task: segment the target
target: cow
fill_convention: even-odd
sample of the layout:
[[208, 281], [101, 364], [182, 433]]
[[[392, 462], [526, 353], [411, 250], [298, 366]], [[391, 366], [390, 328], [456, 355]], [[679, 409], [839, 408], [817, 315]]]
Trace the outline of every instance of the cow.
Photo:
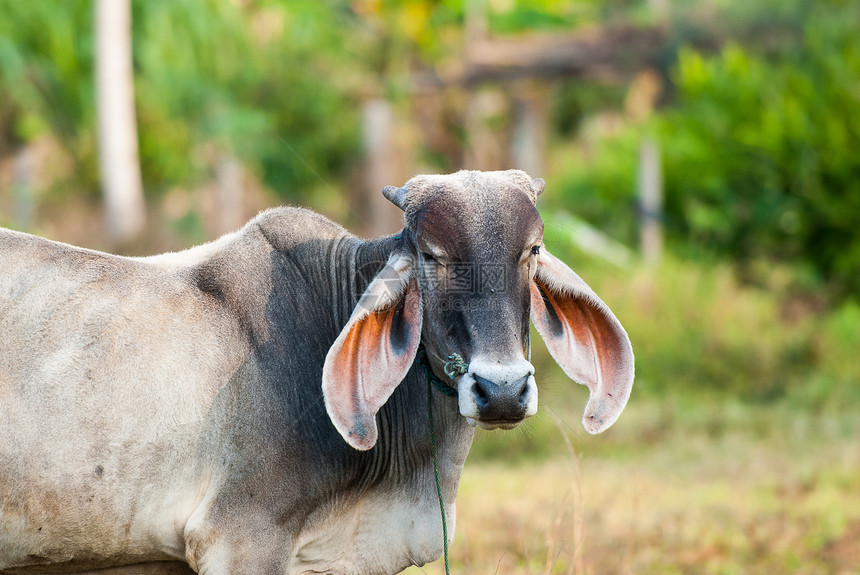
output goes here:
[[476, 427], [511, 429], [536, 412], [538, 392], [530, 359], [530, 317], [562, 371], [591, 390], [582, 421], [587, 432], [598, 433], [614, 423], [629, 398], [634, 375], [631, 342], [613, 313], [573, 271], [546, 250], [536, 200], [546, 184], [517, 170], [417, 176], [382, 193], [404, 211], [405, 227], [397, 234], [364, 241], [317, 213], [293, 206], [264, 211], [240, 230], [186, 251], [139, 258], [110, 255], [8, 230], [0, 231], [0, 573], [63, 573], [255, 575], [318, 573], [349, 575], [389, 574], [437, 559], [443, 551], [442, 513], [434, 479], [434, 444], [438, 455], [439, 484], [452, 540], [458, 482]]

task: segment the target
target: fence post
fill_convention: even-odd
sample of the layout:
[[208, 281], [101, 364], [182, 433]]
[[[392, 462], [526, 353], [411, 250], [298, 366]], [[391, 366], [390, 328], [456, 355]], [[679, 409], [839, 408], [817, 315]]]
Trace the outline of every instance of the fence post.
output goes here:
[[511, 137], [511, 159], [512, 167], [523, 170], [534, 177], [543, 175], [548, 123], [545, 90], [542, 85], [535, 83], [524, 84], [515, 92], [519, 95], [514, 100], [513, 127]]
[[34, 215], [33, 180], [33, 155], [31, 144], [25, 144], [14, 153], [14, 201], [15, 205], [14, 212], [14, 222], [17, 228], [24, 231], [30, 231], [33, 226]]
[[660, 155], [659, 145], [653, 136], [646, 136], [640, 146], [638, 183], [640, 230], [640, 242], [644, 261], [648, 266], [655, 267], [659, 264], [662, 255], [663, 245], [662, 222], [663, 198], [663, 179]]
[[223, 234], [237, 229], [244, 223], [243, 202], [243, 168], [238, 159], [231, 153], [225, 153], [217, 160], [216, 171], [216, 176], [218, 195], [218, 233]]
[[363, 141], [365, 157], [365, 182], [358, 188], [353, 207], [357, 210], [364, 233], [375, 236], [395, 231], [402, 227], [402, 212], [385, 199], [382, 193], [382, 188], [387, 185], [401, 185], [398, 162], [400, 158], [395, 141], [396, 122], [394, 109], [391, 104], [382, 97], [374, 97], [365, 102], [363, 108]]
[[106, 225], [109, 238], [114, 245], [127, 243], [138, 235], [145, 223], [145, 208], [138, 153], [136, 119], [134, 105], [133, 78], [131, 48], [131, 13], [130, 0], [97, 0], [95, 4], [96, 44], [96, 72], [99, 160], [105, 203]]

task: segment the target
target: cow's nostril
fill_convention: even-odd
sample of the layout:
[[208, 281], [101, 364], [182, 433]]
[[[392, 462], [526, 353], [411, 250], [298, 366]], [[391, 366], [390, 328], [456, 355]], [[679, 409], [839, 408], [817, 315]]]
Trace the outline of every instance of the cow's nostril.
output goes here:
[[528, 387], [529, 376], [514, 380], [504, 384], [499, 384], [473, 373], [474, 383], [471, 387], [473, 400], [477, 409], [479, 419], [486, 421], [519, 421], [523, 419], [530, 403], [534, 400], [534, 391]]
[[480, 382], [480, 380], [476, 380], [475, 384], [474, 384], [472, 389], [475, 401], [479, 409], [485, 409], [489, 404], [489, 398], [486, 392]]
[[530, 390], [528, 384], [528, 379], [526, 378], [523, 384], [523, 386], [519, 396], [519, 404], [524, 407], [526, 407], [528, 403], [530, 394]]

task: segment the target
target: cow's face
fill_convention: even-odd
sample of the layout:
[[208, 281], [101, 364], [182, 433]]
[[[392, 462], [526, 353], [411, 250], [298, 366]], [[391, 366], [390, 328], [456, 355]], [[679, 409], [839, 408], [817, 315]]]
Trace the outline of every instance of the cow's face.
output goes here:
[[542, 243], [543, 223], [533, 203], [538, 191], [530, 178], [469, 174], [454, 181], [449, 176], [424, 177], [419, 184], [425, 188], [421, 204], [407, 207], [411, 238], [415, 248], [416, 271], [423, 304], [422, 340], [434, 372], [447, 380], [444, 363], [451, 354], [459, 354], [469, 369], [456, 378], [460, 412], [472, 423], [487, 428], [511, 428], [537, 411], [537, 392], [533, 367], [529, 362], [530, 289]]
[[591, 395], [582, 421], [588, 432], [597, 433], [614, 423], [626, 403], [633, 380], [633, 355], [626, 333], [611, 312], [576, 274], [546, 251], [542, 243], [543, 223], [534, 205], [545, 184], [514, 170], [505, 172], [470, 172], [413, 178], [402, 188], [385, 188], [384, 195], [405, 211], [406, 226], [401, 245], [368, 287], [351, 318], [329, 352], [323, 372], [323, 387], [329, 416], [347, 441], [360, 450], [374, 446], [377, 432], [374, 417], [413, 363], [419, 343], [424, 343], [433, 373], [447, 381], [446, 362], [454, 353], [463, 360], [450, 383], [458, 389], [459, 412], [471, 422], [485, 428], [511, 428], [536, 412], [538, 395], [533, 366], [529, 362], [529, 317], [533, 320], [554, 358], [571, 378], [590, 387]]

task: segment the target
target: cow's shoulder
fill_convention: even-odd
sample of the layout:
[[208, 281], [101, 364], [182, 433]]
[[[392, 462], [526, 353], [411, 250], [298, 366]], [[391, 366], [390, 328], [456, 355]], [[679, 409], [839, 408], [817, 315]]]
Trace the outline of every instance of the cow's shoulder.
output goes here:
[[281, 260], [275, 252], [293, 252], [295, 258], [303, 259], [301, 246], [329, 244], [339, 238], [349, 236], [345, 229], [327, 218], [310, 210], [296, 207], [278, 207], [263, 211], [237, 231], [229, 233], [211, 242], [177, 252], [138, 259], [141, 264], [179, 278], [193, 294], [195, 298], [203, 298], [216, 308], [222, 309], [234, 317], [253, 340], [267, 341], [270, 334], [265, 316], [276, 282], [275, 268]]
[[287, 251], [296, 246], [307, 242], [318, 241], [322, 242], [331, 241], [344, 236], [350, 235], [341, 225], [318, 213], [305, 208], [289, 206], [284, 206], [266, 210], [262, 212], [247, 225], [245, 229], [257, 229], [276, 250]]
[[222, 275], [248, 274], [255, 263], [267, 260], [273, 250], [286, 252], [300, 245], [310, 242], [326, 243], [351, 235], [343, 227], [329, 219], [309, 209], [289, 206], [283, 206], [264, 210], [238, 230], [228, 233], [213, 241], [180, 251], [161, 254], [137, 259], [144, 263], [163, 268], [202, 270], [208, 274], [215, 272]]

